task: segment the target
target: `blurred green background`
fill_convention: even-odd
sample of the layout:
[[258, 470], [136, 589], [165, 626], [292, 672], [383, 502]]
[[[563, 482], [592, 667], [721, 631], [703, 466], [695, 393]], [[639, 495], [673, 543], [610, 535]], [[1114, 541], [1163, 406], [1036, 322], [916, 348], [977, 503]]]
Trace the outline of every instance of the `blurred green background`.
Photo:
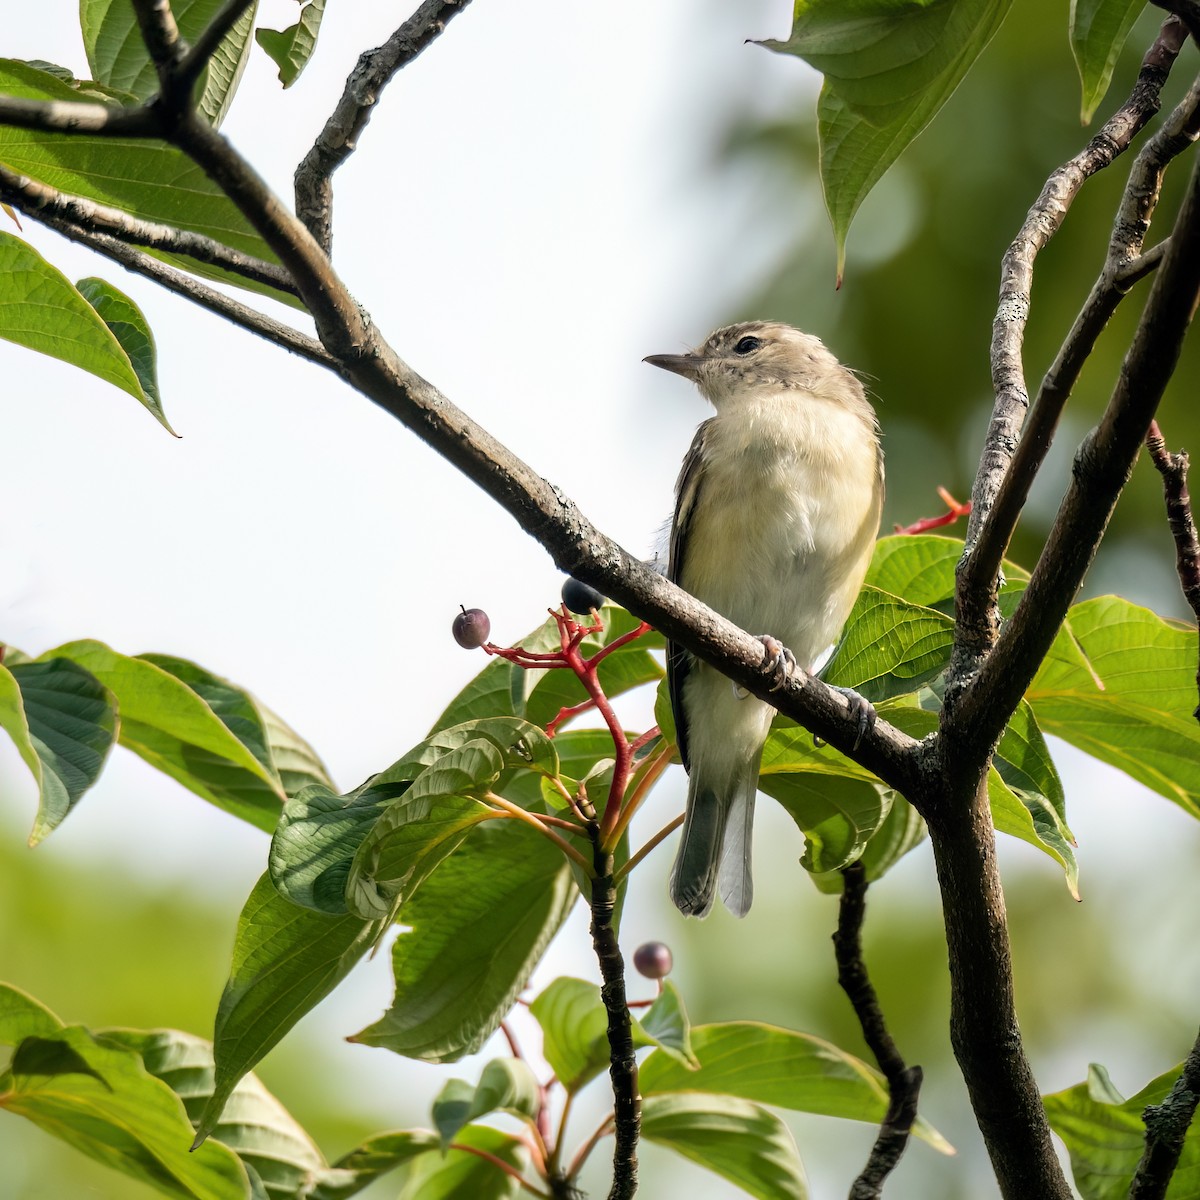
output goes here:
[[[735, 291], [705, 296], [719, 321], [770, 315], [817, 332], [877, 391], [888, 459], [889, 494], [884, 526], [938, 513], [937, 485], [967, 498], [990, 405], [987, 355], [1001, 255], [1050, 170], [1081, 147], [1078, 85], [1066, 38], [1067, 5], [1018, 0], [1004, 27], [948, 105], [869, 197], [851, 230], [845, 287], [833, 296], [834, 248], [820, 200], [812, 99], [786, 120], [734, 92], [690, 187], [702, 192], [735, 175], [754, 200], [745, 208], [754, 233], [731, 222], [713, 230], [708, 256], [737, 263]], [[1127, 1095], [1185, 1055], [1199, 1015], [1193, 917], [1200, 899], [1195, 823], [1164, 800], [1056, 745], [1079, 849], [1083, 903], [1074, 904], [1053, 865], [1024, 846], [1002, 844], [1023, 1027], [1038, 1077], [1047, 1092], [1083, 1080], [1089, 1060], [1103, 1061]], [[205, 891], [193, 881], [133, 877], [47, 843], [32, 854], [22, 845], [30, 792], [13, 777], [0, 842], [0, 973], [70, 1020], [92, 1025], [168, 1025], [207, 1034], [227, 966], [237, 908], [255, 875]], [[655, 855], [637, 881], [627, 913], [625, 944], [659, 936], [672, 944], [692, 1020], [760, 1019], [804, 1029], [865, 1053], [835, 977], [829, 944], [837, 909], [797, 871], [785, 817], [764, 801], [756, 845], [756, 871], [788, 882], [763, 897], [743, 924], [720, 913], [702, 924], [682, 922], [662, 902], [667, 861]], [[974, 1200], [996, 1194], [948, 1046], [945, 951], [929, 852], [921, 847], [868, 897], [867, 960], [902, 1052], [927, 1070], [923, 1112], [960, 1150], [946, 1161], [919, 1144], [910, 1149], [887, 1194], [929, 1200]], [[333, 1158], [372, 1130], [427, 1123], [427, 1097], [450, 1072], [417, 1074], [381, 1053], [335, 1046], [387, 1001], [386, 973], [375, 972], [363, 1019], [308, 1020], [264, 1063], [260, 1073]], [[1038, 260], [1025, 366], [1032, 393], [1099, 269], [1128, 159], [1087, 185], [1060, 234]], [[1156, 474], [1140, 462], [1085, 591], [1115, 591], [1166, 614], [1184, 616]], [[97, 1167], [22, 1121], [0, 1116], [0, 1200], [141, 1200], [155, 1193]], [[1145, 289], [1127, 299], [1088, 366], [1010, 555], [1030, 565], [1053, 516], [1074, 448], [1106, 402]], [[871, 1143], [871, 1129], [814, 1118], [791, 1120], [817, 1197], [842, 1195]], [[1197, 350], [1191, 345], [1159, 418], [1172, 448], [1197, 444]], [[646, 1196], [731, 1196], [732, 1189], [647, 1148]], [[1159, 21], [1150, 9], [1135, 30], [1093, 128], [1125, 97]], [[1169, 221], [1188, 163], [1170, 173], [1155, 238]], [[677, 811], [683, 786], [677, 777], [655, 799], [650, 821]], [[1183, 93], [1196, 53], [1190, 46], [1166, 93], [1168, 104]], [[457, 688], [428, 682], [430, 717]], [[181, 838], [202, 806], [180, 804]], [[698, 22], [725, 5], [709, 0], [696, 8]], [[601, 1161], [586, 1181], [598, 1191], [606, 1174]], [[287, 716], [287, 697], [268, 697]], [[368, 1195], [394, 1194], [387, 1182]]]

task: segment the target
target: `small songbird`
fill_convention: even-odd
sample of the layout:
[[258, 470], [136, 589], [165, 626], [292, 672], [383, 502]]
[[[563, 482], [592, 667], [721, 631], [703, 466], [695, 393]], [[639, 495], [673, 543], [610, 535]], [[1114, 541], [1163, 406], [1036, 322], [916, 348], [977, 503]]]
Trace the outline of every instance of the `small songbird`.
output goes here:
[[[718, 329], [693, 353], [648, 356], [644, 361], [691, 379], [717, 412], [700, 425], [679, 474], [669, 546], [667, 577], [745, 630], [777, 638], [806, 670], [838, 637], [861, 586], [878, 532], [883, 496], [883, 463], [876, 416], [857, 377], [834, 357], [817, 338], [778, 322], [751, 322]], [[674, 644], [668, 646], [668, 681], [680, 755], [689, 777], [686, 817], [670, 884], [672, 899], [685, 915], [706, 916], [718, 887], [728, 909], [740, 918], [752, 905], [751, 830], [761, 756], [774, 710]]]

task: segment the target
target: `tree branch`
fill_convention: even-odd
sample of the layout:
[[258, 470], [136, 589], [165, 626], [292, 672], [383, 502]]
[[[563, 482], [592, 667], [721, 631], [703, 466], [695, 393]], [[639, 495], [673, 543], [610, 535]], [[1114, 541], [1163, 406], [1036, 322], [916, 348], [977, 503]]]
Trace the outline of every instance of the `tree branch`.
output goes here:
[[1200, 1035], [1198, 1035], [1178, 1080], [1161, 1104], [1149, 1106], [1142, 1112], [1146, 1128], [1145, 1148], [1131, 1183], [1129, 1200], [1163, 1200], [1182, 1153], [1185, 1137], [1200, 1099]]
[[1087, 436], [1077, 453], [1071, 483], [1023, 597], [990, 656], [953, 702], [943, 708], [943, 741], [984, 760], [1041, 663], [1085, 575], [1175, 367], [1200, 289], [1200, 172], [1194, 169], [1181, 210], [1115, 389], [1100, 425]]
[[912, 1125], [916, 1117], [919, 1093], [923, 1075], [920, 1066], [907, 1067], [889, 1033], [862, 955], [861, 934], [865, 913], [868, 883], [863, 865], [860, 861], [842, 869], [843, 890], [839, 906], [838, 926], [833, 938], [839, 981], [858, 1017], [864, 1038], [888, 1082], [889, 1105], [867, 1163], [850, 1190], [849, 1200], [880, 1200], [885, 1180], [897, 1164], [907, 1146]]
[[108, 207], [83, 197], [63, 193], [27, 176], [19, 174], [0, 164], [0, 201], [8, 203], [30, 217], [44, 221], [48, 215], [59, 219], [53, 228], [61, 232], [66, 224], [75, 225], [85, 232], [102, 233], [128, 243], [188, 257], [293, 295], [297, 294], [296, 286], [281, 267], [238, 251], [203, 235], [162, 224], [140, 220], [119, 209]]
[[131, 0], [145, 46], [151, 60], [155, 66], [164, 95], [170, 92], [173, 72], [184, 55], [184, 46], [169, 0]]
[[331, 252], [332, 238], [333, 173], [353, 152], [383, 89], [396, 73], [412, 61], [443, 32], [449, 21], [466, 7], [470, 0], [425, 0], [411, 17], [401, 25], [383, 45], [362, 55], [348, 79], [342, 96], [313, 145], [295, 172], [295, 205], [297, 214], [327, 254]]
[[37, 131], [123, 138], [162, 138], [162, 125], [154, 111], [147, 106], [127, 107], [80, 101], [43, 101], [0, 95], [0, 125]]
[[176, 269], [106, 234], [93, 233], [58, 218], [43, 216], [43, 223], [69, 239], [88, 247], [133, 272], [148, 278], [179, 295], [286, 350], [344, 377], [341, 365], [314, 339], [208, 286], [186, 273]]
[[1003, 259], [999, 305], [993, 327], [991, 361], [996, 400], [972, 494], [972, 508], [958, 580], [955, 662], [950, 676], [954, 679], [968, 675], [993, 646], [1000, 626], [996, 594], [1000, 561], [1021, 507], [1013, 505], [1019, 488], [1010, 489], [1004, 510], [993, 516], [993, 507], [1018, 443], [1028, 404], [1022, 357], [1036, 256], [1060, 227], [1073, 200], [1089, 177], [1113, 163], [1160, 107], [1160, 94], [1186, 35], [1180, 20], [1168, 17], [1146, 55], [1131, 95], [1082, 151], [1052, 173]]
[[602, 978], [601, 995], [607, 1014], [607, 1034], [610, 1051], [610, 1076], [614, 1102], [614, 1139], [613, 1179], [608, 1200], [629, 1200], [637, 1192], [638, 1172], [637, 1144], [640, 1131], [641, 1111], [630, 1015], [626, 999], [623, 962], [613, 922], [616, 902], [613, 856], [602, 849], [600, 826], [592, 821], [587, 829], [593, 846], [594, 877], [591, 890], [591, 935]]
[[[1146, 439], [1147, 450], [1162, 479], [1168, 524], [1176, 547], [1176, 566], [1184, 597], [1200, 622], [1200, 544], [1187, 485], [1189, 458], [1186, 452], [1172, 453], [1168, 451], [1157, 422], [1152, 420]], [[1197, 685], [1200, 692], [1200, 665], [1197, 666]], [[1192, 714], [1200, 721], [1200, 704]]]

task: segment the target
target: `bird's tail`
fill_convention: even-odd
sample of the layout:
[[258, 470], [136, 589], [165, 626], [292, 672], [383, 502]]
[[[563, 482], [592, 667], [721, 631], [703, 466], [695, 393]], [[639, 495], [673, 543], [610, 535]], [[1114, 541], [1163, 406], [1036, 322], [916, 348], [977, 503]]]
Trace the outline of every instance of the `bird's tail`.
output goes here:
[[701, 772], [695, 769], [689, 781], [689, 793], [681, 843], [672, 871], [670, 886], [672, 900], [683, 914], [704, 917], [710, 910], [718, 887], [726, 907], [737, 917], [743, 917], [750, 908], [753, 896], [751, 865], [751, 837], [760, 755], [756, 757], [730, 784], [719, 790], [706, 783]]

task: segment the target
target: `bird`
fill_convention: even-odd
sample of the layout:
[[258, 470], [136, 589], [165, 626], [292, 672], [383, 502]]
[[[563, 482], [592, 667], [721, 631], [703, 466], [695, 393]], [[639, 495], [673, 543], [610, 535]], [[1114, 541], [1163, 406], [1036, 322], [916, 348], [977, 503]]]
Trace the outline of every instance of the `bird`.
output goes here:
[[[767, 652], [791, 651], [776, 664], [785, 673], [798, 665], [808, 670], [836, 642], [862, 585], [878, 534], [884, 491], [883, 457], [877, 416], [858, 377], [839, 362], [817, 337], [777, 321], [753, 321], [717, 328], [696, 351], [651, 355], [642, 361], [690, 379], [717, 412], [698, 427], [677, 479], [666, 566], [668, 578], [733, 622], [763, 638]], [[752, 903], [751, 833], [760, 763], [774, 710], [674, 643], [667, 643], [667, 677], [678, 751], [690, 778], [682, 837], [670, 878], [671, 899], [684, 915], [707, 916], [718, 890], [729, 912], [744, 917]], [[866, 699], [849, 692], [860, 712], [875, 716]]]

